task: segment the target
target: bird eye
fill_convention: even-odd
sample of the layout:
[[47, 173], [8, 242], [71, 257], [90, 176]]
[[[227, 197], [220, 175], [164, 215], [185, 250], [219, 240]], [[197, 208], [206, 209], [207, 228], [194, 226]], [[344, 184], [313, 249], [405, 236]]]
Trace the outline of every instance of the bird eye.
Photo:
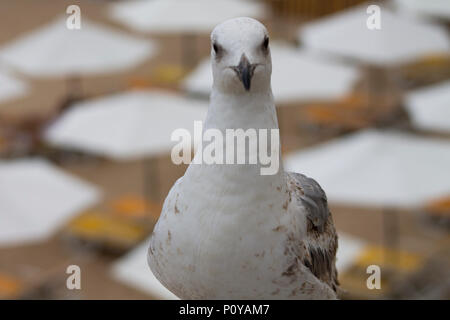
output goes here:
[[213, 44], [213, 49], [216, 54], [218, 54], [220, 50], [220, 46], [218, 44], [214, 43]]
[[266, 36], [264, 39], [262, 46], [264, 50], [267, 50], [269, 45], [269, 38]]
[[218, 60], [220, 60], [222, 57], [225, 51], [222, 46], [218, 44], [215, 42], [213, 42], [212, 47], [214, 51], [215, 57]]

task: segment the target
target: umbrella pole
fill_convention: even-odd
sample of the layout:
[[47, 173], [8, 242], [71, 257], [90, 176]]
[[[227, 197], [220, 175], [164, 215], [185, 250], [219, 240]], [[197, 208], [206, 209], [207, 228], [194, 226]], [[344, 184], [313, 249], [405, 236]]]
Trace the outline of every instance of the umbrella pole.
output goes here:
[[[383, 211], [383, 220], [384, 242], [385, 249], [384, 262], [385, 266], [386, 265], [390, 264], [394, 266], [398, 257], [396, 251], [398, 245], [399, 223], [398, 214], [396, 210], [391, 208], [384, 208]], [[390, 248], [393, 251], [389, 251]]]
[[189, 68], [193, 66], [196, 62], [197, 58], [197, 35], [192, 33], [181, 34], [181, 42], [182, 62], [183, 66]]
[[369, 114], [372, 110], [373, 104], [374, 85], [375, 87], [374, 78], [374, 68], [371, 66], [366, 64], [363, 68], [365, 71], [366, 80], [365, 83], [365, 90], [364, 88], [366, 99], [366, 110]]
[[160, 190], [159, 180], [158, 167], [158, 157], [149, 157], [144, 159], [144, 192], [145, 198], [149, 199], [159, 204]]
[[67, 78], [67, 95], [68, 99], [76, 99], [81, 97], [82, 95], [82, 85], [80, 76], [76, 75], [72, 75]]
[[61, 111], [63, 111], [67, 108], [75, 101], [81, 98], [82, 96], [82, 84], [80, 76], [74, 75], [73, 75], [66, 78], [66, 94], [63, 104], [62, 102]]

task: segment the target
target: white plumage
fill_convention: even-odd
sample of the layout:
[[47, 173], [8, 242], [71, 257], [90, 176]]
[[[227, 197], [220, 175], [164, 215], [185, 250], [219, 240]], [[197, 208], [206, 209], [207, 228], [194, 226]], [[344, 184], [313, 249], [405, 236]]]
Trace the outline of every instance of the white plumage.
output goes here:
[[[336, 299], [337, 283], [335, 265], [337, 238], [323, 191], [315, 181], [299, 174], [284, 172], [280, 162], [280, 170], [274, 175], [260, 175], [261, 164], [191, 164], [183, 177], [176, 182], [166, 198], [161, 215], [151, 238], [148, 259], [151, 269], [160, 282], [181, 299]], [[204, 129], [215, 128], [224, 133], [226, 129], [278, 129], [278, 124], [270, 85], [271, 65], [270, 49], [265, 45], [268, 39], [266, 28], [255, 20], [248, 18], [236, 18], [225, 22], [215, 28], [211, 36], [212, 44], [213, 88]]]

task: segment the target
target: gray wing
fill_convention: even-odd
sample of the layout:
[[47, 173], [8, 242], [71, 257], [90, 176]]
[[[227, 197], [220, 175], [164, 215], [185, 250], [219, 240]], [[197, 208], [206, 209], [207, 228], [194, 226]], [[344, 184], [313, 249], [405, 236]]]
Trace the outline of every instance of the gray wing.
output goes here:
[[313, 226], [316, 229], [320, 232], [324, 232], [324, 227], [330, 216], [330, 212], [328, 208], [327, 198], [325, 193], [318, 183], [313, 179], [298, 173], [288, 173], [290, 179], [291, 188], [300, 200], [307, 211], [307, 218]]
[[307, 237], [304, 241], [306, 251], [302, 258], [303, 263], [316, 277], [325, 282], [336, 292], [338, 287], [337, 273], [335, 263], [338, 241], [331, 214], [329, 210], [326, 195], [324, 191], [316, 181], [302, 174], [296, 173], [288, 173], [288, 189], [303, 206], [307, 212]]

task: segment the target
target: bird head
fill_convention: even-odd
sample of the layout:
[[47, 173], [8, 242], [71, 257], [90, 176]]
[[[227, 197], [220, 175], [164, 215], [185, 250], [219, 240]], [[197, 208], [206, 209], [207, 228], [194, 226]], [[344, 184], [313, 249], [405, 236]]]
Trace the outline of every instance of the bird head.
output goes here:
[[241, 17], [228, 20], [215, 27], [211, 35], [211, 56], [214, 84], [215, 88], [223, 92], [242, 93], [264, 91], [270, 89], [270, 80], [272, 68], [268, 33], [264, 25], [254, 19], [245, 17]]

